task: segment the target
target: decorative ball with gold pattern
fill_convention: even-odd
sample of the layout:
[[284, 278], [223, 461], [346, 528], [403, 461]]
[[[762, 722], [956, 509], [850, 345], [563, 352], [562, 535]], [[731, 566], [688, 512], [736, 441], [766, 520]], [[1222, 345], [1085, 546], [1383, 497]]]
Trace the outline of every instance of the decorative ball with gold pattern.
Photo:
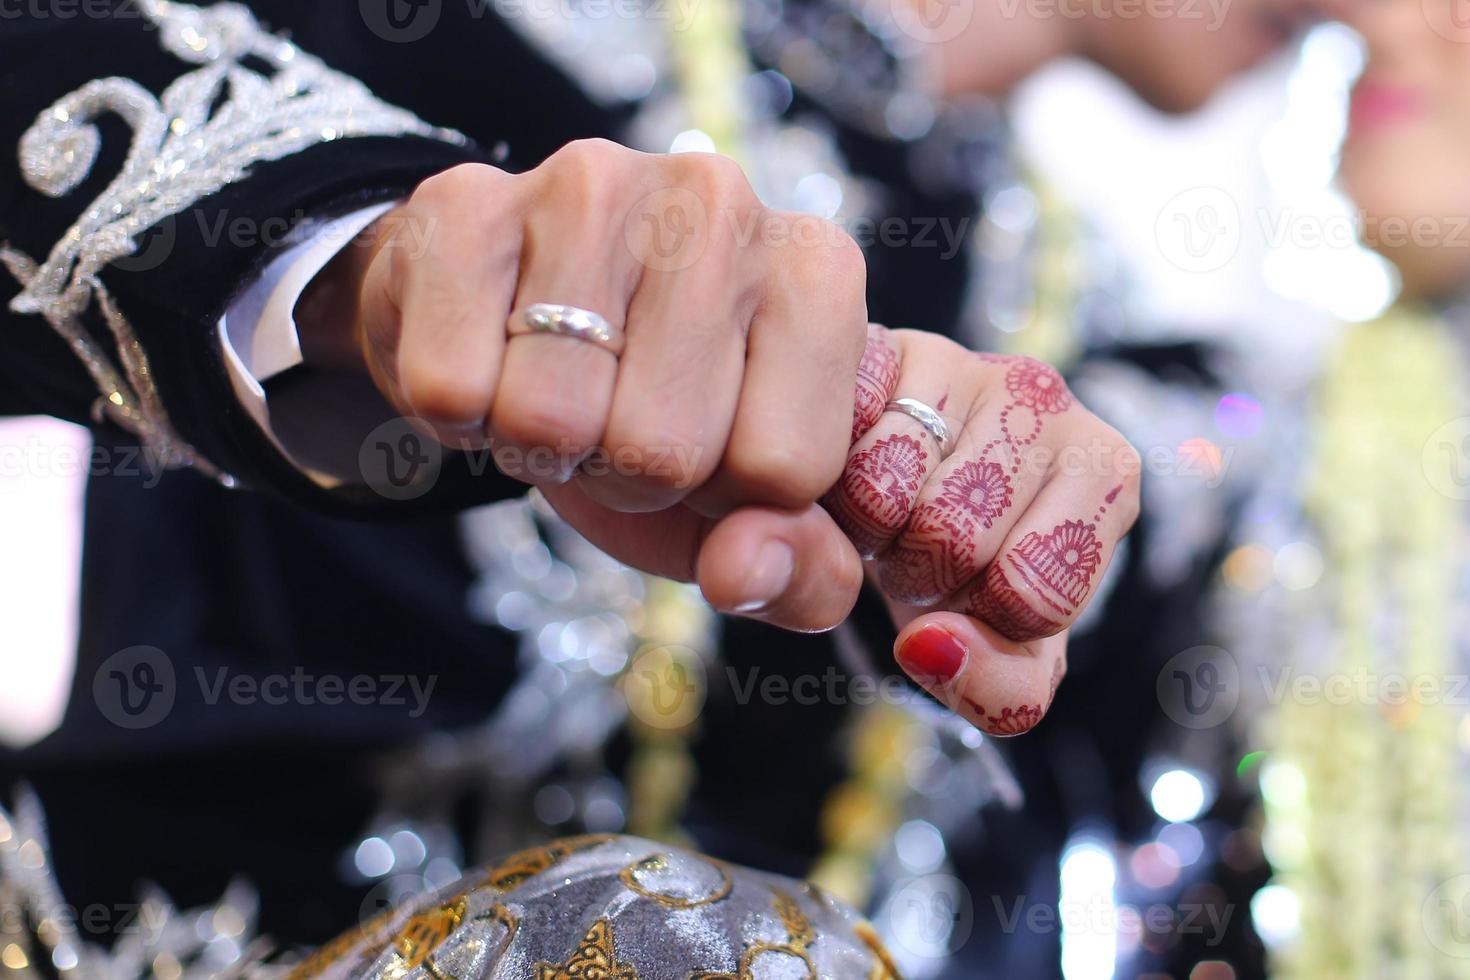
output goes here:
[[593, 836], [563, 840], [517, 855], [454, 886], [389, 911], [317, 951], [291, 971], [289, 980], [365, 978], [384, 980], [741, 980], [745, 978], [898, 980], [899, 974], [870, 926], [856, 912], [812, 885], [734, 866], [684, 850], [626, 836]]

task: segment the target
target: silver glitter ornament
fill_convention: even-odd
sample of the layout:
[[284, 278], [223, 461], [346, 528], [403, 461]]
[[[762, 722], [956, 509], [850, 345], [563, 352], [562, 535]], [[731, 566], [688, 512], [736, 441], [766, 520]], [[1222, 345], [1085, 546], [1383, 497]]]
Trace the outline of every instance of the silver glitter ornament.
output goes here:
[[[90, 176], [102, 141], [94, 120], [108, 112], [121, 116], [134, 132], [124, 168], [40, 263], [13, 249], [0, 249], [0, 259], [25, 288], [9, 305], [15, 314], [43, 316], [71, 347], [101, 390], [97, 413], [139, 436], [153, 461], [165, 467], [193, 466], [231, 486], [235, 482], [201, 457], [173, 430], [144, 352], [132, 328], [97, 278], [109, 264], [136, 253], [143, 232], [247, 176], [253, 165], [290, 156], [319, 143], [354, 137], [415, 135], [460, 142], [458, 134], [428, 126], [412, 114], [376, 99], [365, 86], [261, 28], [245, 7], [226, 3], [206, 9], [163, 0], [144, 0], [142, 12], [159, 30], [162, 45], [182, 60], [202, 66], [172, 82], [160, 99], [134, 81], [114, 77], [94, 80], [42, 112], [22, 138], [18, 155], [28, 184], [46, 196], [64, 197]], [[95, 299], [120, 352], [115, 364], [82, 321]], [[274, 71], [269, 76], [244, 66], [247, 58], [266, 62]]]

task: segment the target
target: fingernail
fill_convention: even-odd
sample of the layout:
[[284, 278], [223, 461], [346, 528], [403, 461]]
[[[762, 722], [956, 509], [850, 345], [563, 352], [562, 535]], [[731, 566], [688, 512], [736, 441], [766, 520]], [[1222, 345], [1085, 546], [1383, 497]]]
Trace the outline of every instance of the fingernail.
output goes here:
[[795, 570], [795, 555], [791, 547], [782, 541], [769, 541], [759, 549], [741, 593], [743, 598], [740, 604], [735, 607], [734, 612], [746, 615], [760, 612], [769, 606], [789, 589]]
[[925, 687], [941, 687], [953, 681], [963, 669], [968, 652], [966, 647], [948, 631], [938, 626], [929, 626], [910, 636], [899, 649], [897, 656], [899, 663], [911, 677]]

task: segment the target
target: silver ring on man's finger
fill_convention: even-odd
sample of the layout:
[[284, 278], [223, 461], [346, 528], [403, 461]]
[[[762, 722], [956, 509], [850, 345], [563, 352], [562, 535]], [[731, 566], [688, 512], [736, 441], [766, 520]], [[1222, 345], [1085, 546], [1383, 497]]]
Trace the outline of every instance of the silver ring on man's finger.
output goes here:
[[622, 330], [613, 326], [604, 316], [593, 311], [570, 305], [537, 303], [527, 307], [523, 312], [511, 318], [508, 332], [511, 337], [544, 334], [562, 336], [592, 344], [608, 351], [620, 358], [625, 348], [625, 336]]

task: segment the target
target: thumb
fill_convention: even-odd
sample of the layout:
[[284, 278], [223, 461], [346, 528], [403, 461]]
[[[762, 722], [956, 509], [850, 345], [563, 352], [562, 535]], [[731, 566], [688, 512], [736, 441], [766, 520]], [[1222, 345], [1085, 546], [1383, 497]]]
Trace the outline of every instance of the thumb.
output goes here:
[[949, 611], [917, 616], [904, 627], [895, 644], [895, 657], [908, 676], [942, 703], [990, 735], [1006, 737], [1024, 734], [1034, 728], [1045, 714], [1066, 671], [1067, 633], [1026, 643], [1012, 642], [979, 620]]
[[831, 629], [845, 619], [855, 604], [862, 582], [862, 563], [856, 551], [825, 510], [814, 504], [798, 512], [762, 507], [742, 508], [715, 522], [681, 505], [657, 513], [618, 513], [588, 498], [573, 484], [544, 486], [539, 490], [566, 521], [598, 548], [620, 561], [646, 573], [682, 581], [697, 581], [709, 602], [719, 610], [793, 630], [810, 632]]
[[852, 612], [863, 582], [863, 564], [853, 545], [824, 509], [815, 504], [796, 511], [753, 506], [735, 511], [718, 522], [704, 540], [696, 566], [697, 580], [708, 601], [720, 610], [796, 631], [817, 632], [835, 628]]

